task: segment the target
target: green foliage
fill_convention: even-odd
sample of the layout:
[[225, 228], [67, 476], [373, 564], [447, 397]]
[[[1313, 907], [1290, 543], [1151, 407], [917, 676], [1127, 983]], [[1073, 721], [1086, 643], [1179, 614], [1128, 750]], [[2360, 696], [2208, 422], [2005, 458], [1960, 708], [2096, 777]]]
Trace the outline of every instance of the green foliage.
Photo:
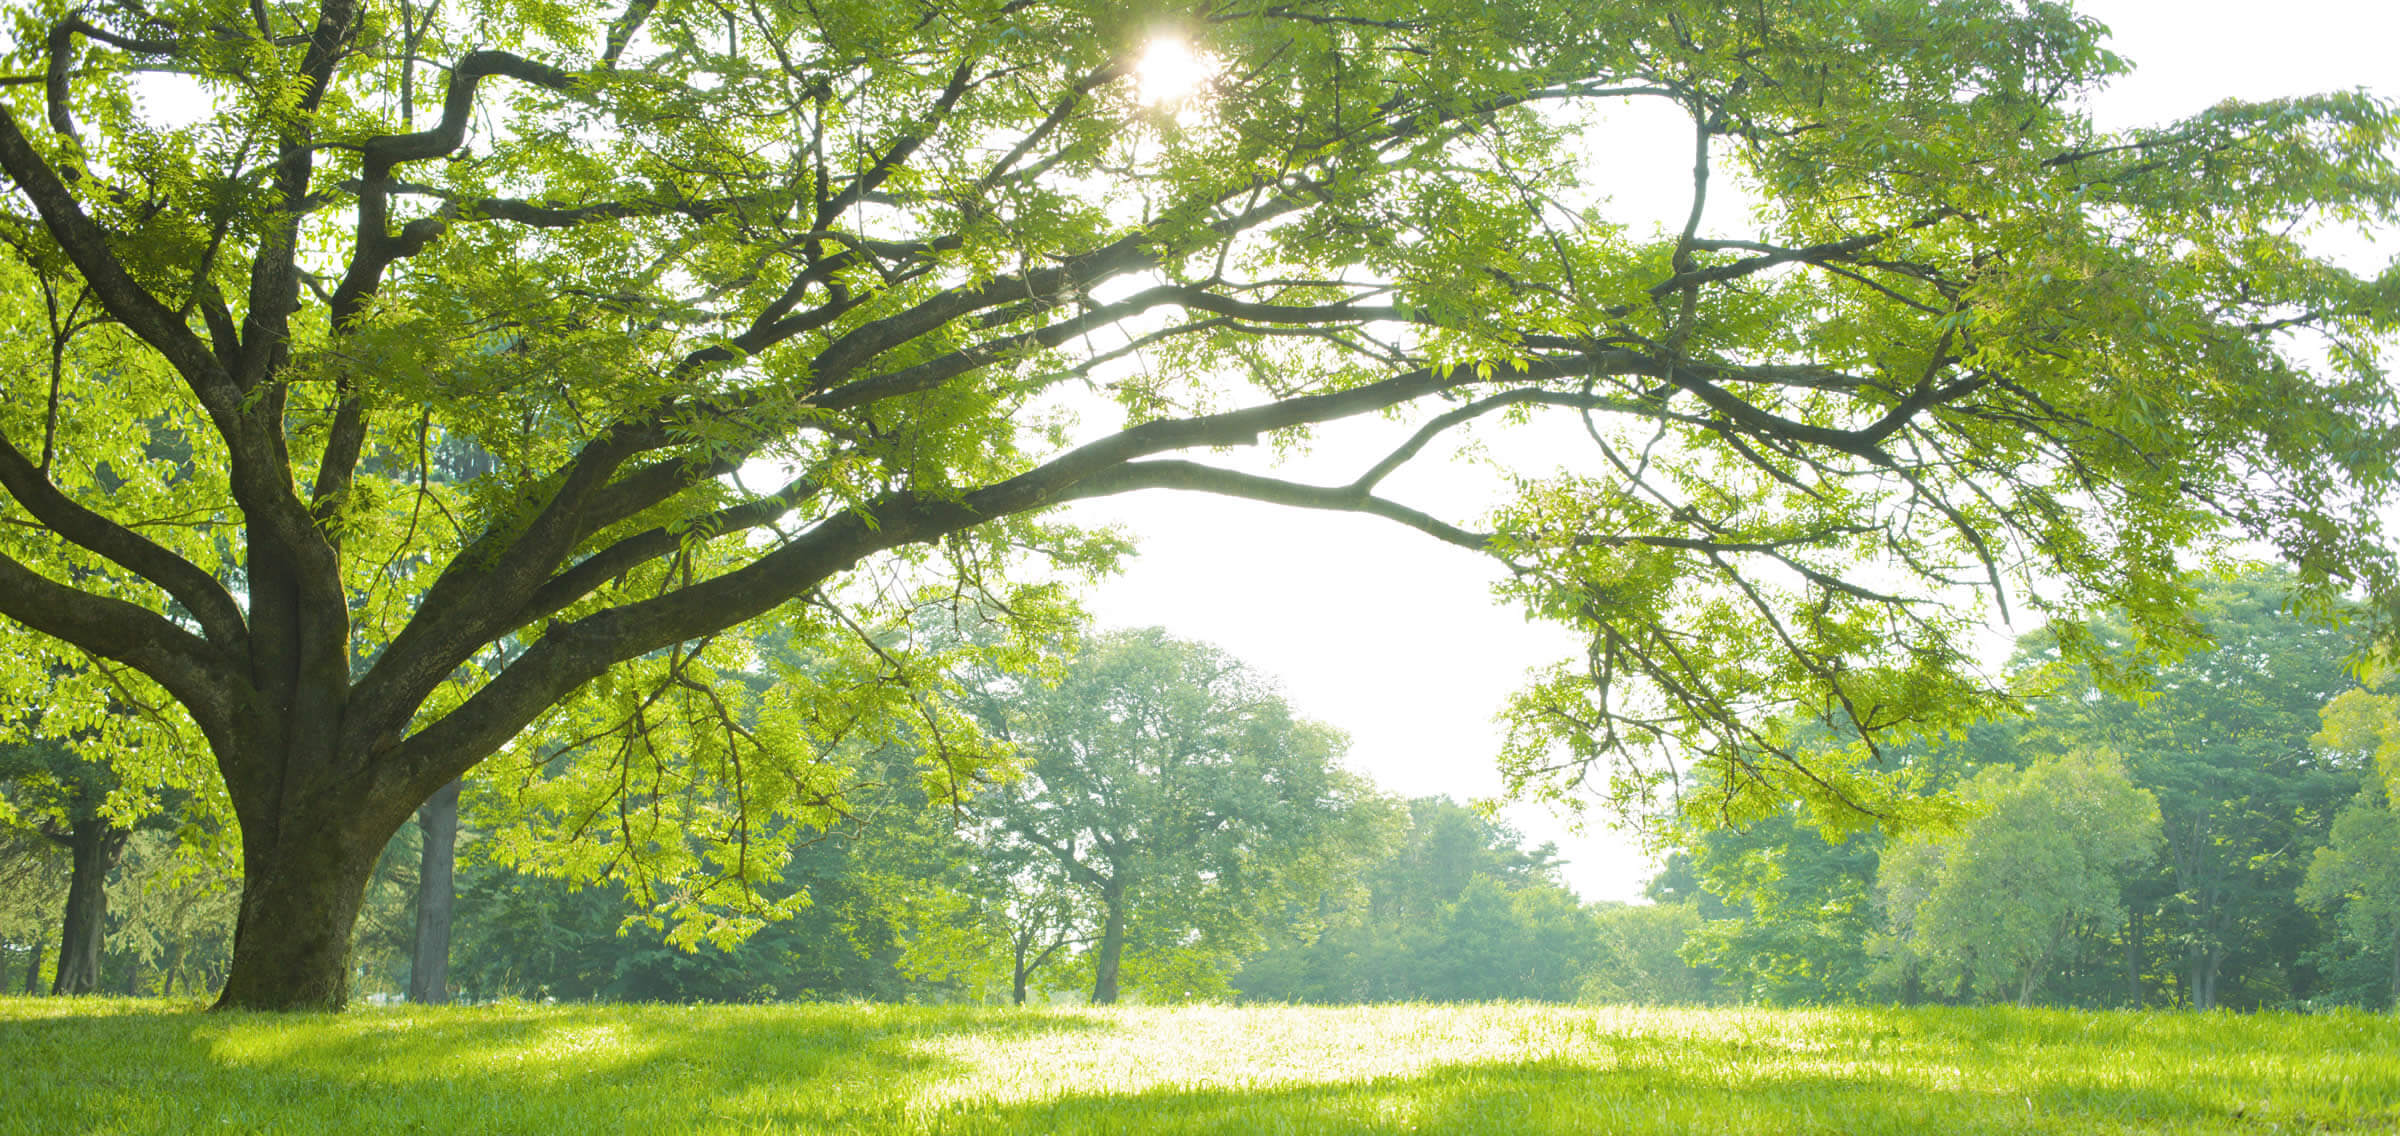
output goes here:
[[2300, 901], [2314, 908], [2338, 908], [2336, 922], [2347, 954], [2369, 964], [2383, 962], [2390, 981], [2387, 1004], [2400, 1005], [2400, 811], [2364, 793], [2336, 815], [2329, 844], [2316, 850], [2298, 894]]
[[2125, 876], [2153, 858], [2160, 838], [2158, 804], [2150, 793], [2132, 785], [2119, 758], [2090, 750], [2037, 760], [2024, 770], [1985, 768], [1964, 787], [1964, 800], [1979, 813], [1951, 836], [1921, 835], [1885, 851], [1879, 879], [1900, 948], [1920, 956], [1936, 979], [1955, 979], [1961, 989], [2010, 992], [2019, 1006], [2029, 1005], [2067, 937], [2083, 927], [2112, 925], [2124, 918], [2119, 898]]
[[1881, 915], [1872, 901], [1872, 888], [1883, 840], [1880, 833], [1857, 834], [1839, 842], [1802, 823], [1795, 809], [1753, 822], [1744, 828], [1700, 831], [1690, 838], [1690, 863], [1707, 895], [1717, 899], [1715, 914], [1695, 927], [1683, 949], [1683, 958], [1716, 974], [1719, 985], [1737, 1000], [1772, 1005], [1810, 1005], [1848, 1002], [1861, 997], [1870, 964], [1863, 946]]
[[1588, 1004], [1703, 1004], [1721, 1000], [1718, 976], [1712, 969], [1687, 962], [1680, 952], [1705, 923], [1695, 903], [1689, 902], [1661, 902], [1643, 905], [1596, 905], [1591, 911], [1596, 954], [1579, 985], [1577, 1001]]
[[1113, 997], [1120, 976], [1156, 1001], [1221, 995], [1231, 967], [1260, 946], [1269, 919], [1335, 885], [1365, 817], [1352, 814], [1367, 786], [1338, 765], [1345, 739], [1325, 726], [1297, 719], [1269, 682], [1218, 650], [1150, 629], [1094, 636], [1065, 661], [1056, 686], [1033, 686], [1014, 675], [995, 675], [982, 700], [988, 729], [1018, 747], [1023, 773], [967, 800], [976, 893], [950, 932], [937, 932], [925, 948], [956, 955], [958, 930], [980, 926], [986, 952], [1018, 956], [1038, 920], [1055, 935], [1071, 934], [1089, 948], [1075, 956], [1092, 968], [1097, 1001]]
[[625, 920], [631, 898], [618, 882], [579, 887], [555, 879], [513, 872], [477, 855], [462, 859], [451, 962], [452, 983], [468, 998], [522, 997], [581, 1001], [717, 1003], [862, 998], [899, 999], [907, 993], [892, 965], [892, 938], [845, 871], [854, 845], [839, 838], [820, 840], [791, 854], [783, 877], [766, 888], [767, 901], [798, 890], [809, 900], [790, 918], [776, 920], [730, 946], [678, 944], [654, 926]]
[[134, 834], [111, 882], [108, 942], [116, 961], [150, 975], [142, 986], [165, 995], [205, 992], [213, 987], [212, 972], [220, 973], [230, 953], [239, 897], [239, 872], [220, 842], [178, 838], [162, 832], [144, 831]]
[[1406, 828], [1392, 834], [1381, 858], [1364, 861], [1356, 890], [1332, 895], [1280, 937], [1283, 941], [1246, 964], [1233, 983], [1245, 999], [1329, 1003], [1468, 1000], [1502, 998], [1562, 1001], [1573, 999], [1595, 953], [1593, 917], [1557, 881], [1553, 847], [1523, 848], [1513, 830], [1446, 798], [1424, 798], [1408, 803]]
[[[27, 973], [37, 957], [48, 963], [55, 959], [58, 920], [63, 911], [70, 867], [66, 851], [39, 830], [17, 824], [0, 822], [0, 992], [27, 989]], [[37, 990], [46, 991], [54, 976], [37, 974], [31, 983]]]
[[[2277, 1005], [2308, 997], [2313, 976], [2305, 960], [2323, 931], [2292, 902], [2313, 848], [2324, 845], [2334, 813], [2361, 788], [2367, 767], [2357, 756], [2312, 746], [2326, 703], [2353, 686], [2347, 661], [2368, 644], [2354, 608], [2342, 604], [2321, 612], [2296, 611], [2289, 574], [2269, 571], [2201, 582], [2199, 616], [2212, 645], [2167, 665], [2119, 665], [2119, 678], [2148, 693], [2138, 698], [2103, 697], [2107, 676], [2060, 665], [2055, 651], [2037, 640], [2023, 662], [2048, 669], [2046, 690], [2018, 744], [2026, 755], [2090, 747], [2121, 754], [2133, 782], [2158, 798], [2164, 841], [2155, 873], [2132, 884], [2124, 898], [2149, 936], [2135, 945], [2146, 987], [2195, 1007]], [[2120, 623], [2104, 622], [2087, 629], [2096, 642], [2128, 647], [2135, 633]]]
[[[2336, 929], [2292, 900], [2311, 850], [2325, 845], [2337, 805], [2358, 790], [2375, 748], [2375, 702], [2349, 693], [2344, 659], [2359, 643], [2357, 625], [2327, 624], [2287, 607], [2289, 575], [2263, 572], [2198, 582], [2196, 595], [2212, 645], [2170, 662], [2142, 663], [2129, 652], [2086, 666], [2063, 662], [2056, 642], [2072, 634], [2115, 649], [2129, 643], [2124, 624], [2054, 627], [2024, 638], [2013, 669], [2031, 716], [1980, 724], [1935, 743], [1890, 747], [1883, 756], [1893, 781], [1938, 802], [1958, 802], [2070, 752], [2117, 752], [2132, 785], [2159, 803], [2163, 855], [2115, 889], [2119, 918], [2086, 918], [2054, 941], [2035, 994], [2065, 1005], [2220, 1004], [2254, 1007], [2379, 998], [2387, 976], [2329, 937]], [[1799, 807], [1734, 828], [1689, 826], [1656, 886], [1658, 897], [1697, 901], [1706, 920], [1688, 949], [1746, 997], [1769, 1001], [1975, 999], [2010, 972], [2014, 996], [2026, 972], [1929, 950], [1913, 922], [1945, 874], [1961, 867], [1940, 854], [1983, 821], [1962, 815], [1946, 822], [1923, 807], [1894, 814], [1905, 838], [1895, 845], [1880, 830], [1827, 841]], [[1992, 935], [2027, 943], [2044, 938], [2035, 908], [2012, 909], [2010, 887], [1957, 885], [1946, 909]], [[1985, 867], [2062, 851], [2033, 847], [2064, 829], [2048, 819]], [[1705, 787], [1686, 794], [1713, 807], [1730, 803], [1722, 792]], [[1804, 733], [1795, 744], [1822, 746]]]
[[2323, 729], [2310, 740], [2323, 749], [2355, 756], [2375, 769], [2387, 799], [2400, 799], [2400, 692], [2381, 692], [2380, 688], [2391, 683], [2389, 674], [2375, 674], [2372, 683], [2343, 691], [2322, 709]]
[[2187, 1133], [2227, 1136], [2284, 1130], [2379, 1131], [2400, 1120], [2400, 1023], [2356, 1012], [2244, 1015], [2104, 1014], [1986, 1009], [1681, 1010], [1500, 1005], [1007, 1010], [843, 1005], [756, 1007], [588, 1006], [376, 1007], [344, 1016], [197, 1015], [150, 1002], [1, 998], [0, 1131], [101, 1127], [129, 1134], [207, 1129], [400, 1133], [473, 1126], [505, 1131], [1019, 1133], [1433, 1132], [1511, 1136], [1590, 1133], [1789, 1133], [1797, 1125], [1884, 1136], [1924, 1133]]
[[[2383, 368], [2400, 288], [2314, 258], [2294, 236], [2326, 222], [2389, 229], [2400, 212], [2400, 114], [2362, 92], [2219, 106], [2157, 129], [2102, 133], [2080, 97], [2124, 69], [2093, 22], [2055, 4], [1583, 3], [1129, 8], [1106, 0], [738, 6], [503, 0], [393, 10], [355, 0], [83, 6], [35, 0], [12, 7], [0, 97], [0, 303], [20, 333], [0, 344], [0, 722], [43, 706], [136, 784], [178, 786], [241, 826], [248, 920], [318, 932], [242, 936], [231, 1003], [331, 1007], [346, 997], [348, 917], [378, 849], [427, 795], [489, 761], [554, 825], [495, 826], [497, 852], [578, 879], [620, 869], [675, 941], [728, 943], [796, 910], [780, 852], [835, 817], [861, 752], [913, 735], [937, 779], [965, 782], [1000, 759], [945, 696], [953, 663], [860, 633], [997, 611], [1056, 626], [1067, 584], [1114, 565], [1123, 542], [1054, 520], [1069, 501], [1166, 487], [1381, 516], [1504, 563], [1503, 596], [1589, 643], [1513, 701], [1501, 760], [1513, 789], [1557, 796], [1586, 781], [1639, 808], [1681, 754], [1706, 754], [1736, 826], [1801, 803], [1832, 832], [1924, 803], [1881, 754], [2016, 705], [1973, 656], [1977, 628], [2002, 608], [2063, 622], [2119, 611], [2145, 657], [2193, 645], [2186, 569], [2246, 540], [2294, 562], [2305, 604], [2363, 591], [2381, 628], [2400, 610], [2400, 567], [2375, 511], [2400, 481], [2400, 422]], [[1554, 471], [1511, 470], [1514, 492], [1474, 531], [1386, 497], [1389, 474], [1453, 436], [1536, 414], [1580, 421], [1593, 448]], [[1222, 461], [1223, 446], [1293, 446], [1319, 425], [1381, 413], [1418, 430], [1346, 482], [1305, 485]], [[1635, 164], [1691, 187], [1689, 222], [1660, 230], [1614, 210], [1602, 173]], [[1653, 162], [1616, 147], [1605, 109], [1631, 99], [1688, 123], [1695, 162]], [[1168, 31], [1213, 67], [1201, 91], [1173, 107], [1144, 101], [1136, 61]], [[765, 623], [828, 665], [769, 689], [725, 681], [761, 666], [733, 629]], [[491, 457], [471, 474], [435, 453], [454, 442]], [[160, 745], [104, 724], [120, 700]], [[2090, 636], [2062, 634], [2065, 658], [2097, 658]], [[1804, 722], [1846, 744], [1804, 748]]]

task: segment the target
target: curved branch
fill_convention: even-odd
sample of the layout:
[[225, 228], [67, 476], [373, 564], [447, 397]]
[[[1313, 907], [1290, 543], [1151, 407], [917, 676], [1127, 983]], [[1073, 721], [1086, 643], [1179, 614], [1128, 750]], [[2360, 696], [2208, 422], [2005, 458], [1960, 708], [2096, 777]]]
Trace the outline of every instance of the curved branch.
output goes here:
[[1074, 500], [1148, 489], [1174, 489], [1200, 492], [1285, 506], [1367, 514], [1392, 520], [1461, 548], [1486, 554], [1495, 552], [1494, 535], [1463, 530], [1424, 513], [1351, 486], [1326, 487], [1303, 484], [1179, 460], [1135, 461], [1087, 479], [1061, 495], [1060, 500]]
[[161, 685], [191, 712], [196, 722], [213, 737], [226, 737], [228, 725], [252, 708], [237, 659], [154, 612], [120, 600], [94, 594], [53, 581], [6, 555], [0, 555], [0, 615], [97, 656], [128, 664]]
[[[445, 93], [442, 120], [424, 132], [376, 137], [364, 143], [358, 194], [356, 233], [352, 262], [329, 300], [329, 323], [338, 335], [375, 294], [389, 265], [426, 247], [446, 225], [442, 220], [409, 224], [397, 238], [388, 232], [391, 171], [401, 162], [429, 159], [452, 152], [464, 142], [478, 83], [487, 77], [506, 76], [552, 90], [569, 90], [575, 81], [564, 72], [504, 51], [484, 50], [467, 53], [455, 65]], [[350, 487], [368, 428], [363, 404], [344, 377], [337, 377], [341, 397], [312, 489], [312, 508], [321, 515], [334, 507]]]
[[0, 485], [45, 527], [60, 536], [123, 567], [162, 589], [193, 614], [209, 640], [229, 651], [240, 651], [248, 635], [239, 607], [218, 580], [184, 558], [68, 498], [6, 438], [0, 436]]
[[238, 410], [239, 394], [232, 380], [203, 343], [170, 308], [134, 281], [110, 246], [109, 237], [82, 208], [59, 175], [31, 146], [11, 112], [0, 106], [0, 167], [35, 206], [46, 228], [108, 313], [161, 355], [176, 370], [219, 424]]

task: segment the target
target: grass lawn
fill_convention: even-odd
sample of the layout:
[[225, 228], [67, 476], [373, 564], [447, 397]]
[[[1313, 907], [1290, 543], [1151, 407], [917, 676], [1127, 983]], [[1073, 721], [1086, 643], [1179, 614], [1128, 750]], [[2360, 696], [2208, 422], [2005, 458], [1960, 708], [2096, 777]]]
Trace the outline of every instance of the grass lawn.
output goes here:
[[1032, 1010], [867, 1006], [365, 1008], [335, 1017], [218, 1016], [153, 1001], [0, 997], [0, 1132], [862, 1132], [1494, 1132], [2161, 1132], [2400, 1131], [2400, 1020], [2364, 1015], [2095, 1014], [2004, 1009], [1760, 1011], [1572, 1008], [1501, 1004], [1323, 1009], [1210, 1007]]

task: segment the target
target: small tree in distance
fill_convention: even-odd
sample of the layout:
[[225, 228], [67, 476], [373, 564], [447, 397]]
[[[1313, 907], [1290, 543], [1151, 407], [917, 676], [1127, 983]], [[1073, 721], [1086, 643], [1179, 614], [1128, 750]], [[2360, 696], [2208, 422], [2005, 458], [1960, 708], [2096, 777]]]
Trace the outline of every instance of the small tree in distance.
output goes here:
[[[2400, 591], [2376, 518], [2400, 445], [2376, 344], [2396, 326], [2392, 289], [2312, 257], [2288, 235], [2320, 221], [2389, 225], [2399, 196], [2392, 109], [2364, 93], [2219, 107], [2153, 130], [2100, 132], [2080, 96], [2122, 69], [2092, 22], [2046, 2], [1783, 6], [1545, 0], [1428, 9], [1349, 0], [1251, 6], [944, 0], [730, 8], [650, 3], [30, 3], [13, 8], [0, 103], [0, 296], [20, 333], [0, 344], [0, 610], [9, 630], [8, 719], [44, 699], [51, 665], [91, 665], [212, 759], [241, 838], [244, 891], [224, 1007], [340, 1007], [361, 894], [383, 842], [441, 785], [544, 734], [582, 740], [579, 814], [617, 832], [599, 862], [665, 856], [692, 923], [739, 930], [710, 904], [774, 873], [774, 832], [828, 815], [818, 765], [848, 736], [912, 716], [956, 775], [992, 754], [944, 711], [944, 665], [885, 649], [880, 683], [812, 687], [784, 732], [743, 732], [716, 679], [754, 663], [728, 629], [770, 620], [811, 650], [951, 604], [1036, 613], [1058, 601], [1046, 581], [1108, 567], [1120, 543], [1055, 523], [1066, 501], [1163, 488], [1379, 516], [1505, 563], [1512, 600], [1587, 637], [1586, 656], [1539, 678], [1515, 704], [1505, 763], [1518, 789], [1548, 792], [1605, 769], [1637, 801], [1667, 752], [1710, 752], [1733, 821], [1797, 796], [1859, 816], [1893, 807], [1872, 773], [1841, 756], [1804, 761], [1769, 724], [1816, 717], [1861, 747], [2009, 705], [1969, 658], [1973, 627], [1990, 612], [2126, 610], [2157, 646], [2189, 642], [2182, 566], [2230, 534], [2271, 544], [2318, 597], [2362, 587], [2387, 611]], [[1432, 516], [1388, 494], [1393, 473], [1455, 434], [1534, 414], [1576, 421], [1593, 444], [1571, 469], [1524, 475], [1487, 523]], [[1682, 116], [1692, 149], [1653, 173], [1690, 194], [1687, 220], [1642, 232], [1611, 216], [1575, 155], [1621, 160], [1590, 110], [1631, 98]], [[1389, 453], [1333, 485], [1238, 471], [1215, 454], [1380, 415], [1394, 420]], [[1184, 38], [1211, 76], [1181, 104], [1145, 89], [1137, 61], [1163, 36]], [[433, 457], [453, 438], [493, 456], [491, 469], [445, 483]], [[1757, 202], [1747, 218], [1716, 207], [1733, 181]], [[672, 765], [715, 787], [685, 794], [658, 779]], [[126, 748], [110, 756], [131, 771], [174, 757]], [[134, 81], [155, 73], [191, 83], [169, 99]]]
[[2081, 925], [2123, 920], [2120, 892], [2125, 874], [2155, 855], [2160, 836], [2159, 806], [2152, 794], [2129, 783], [2120, 758], [2083, 751], [2038, 760], [2023, 771], [1995, 765], [1980, 772], [1964, 787], [1963, 798], [1980, 811], [1952, 836], [1923, 835], [1886, 849], [1881, 882], [1888, 896], [1914, 907], [1895, 918], [1908, 948], [1931, 959], [1937, 972], [1957, 976], [1963, 990], [2001, 990], [2020, 1006], [2030, 1006], [2054, 954]]
[[[1266, 680], [1220, 652], [1148, 629], [1098, 636], [1072, 657], [1056, 687], [1019, 692], [1008, 704], [992, 703], [993, 729], [1023, 749], [1024, 776], [985, 793], [972, 809], [991, 837], [982, 853], [1001, 865], [1024, 865], [998, 880], [1015, 931], [1039, 934], [1080, 908], [1091, 920], [1082, 929], [1096, 1005], [1116, 1002], [1127, 969], [1186, 976], [1168, 996], [1178, 998], [1191, 983], [1222, 985], [1222, 973], [1261, 938], [1263, 922], [1292, 899], [1328, 885], [1312, 868], [1330, 864], [1325, 848], [1339, 844], [1354, 799], [1367, 792], [1364, 782], [1339, 769], [1342, 739], [1324, 726], [1298, 720]], [[1012, 957], [1047, 945], [1010, 937]], [[1014, 985], [1020, 1000], [1026, 975], [1020, 961]], [[1059, 881], [1080, 901], [1062, 904]]]

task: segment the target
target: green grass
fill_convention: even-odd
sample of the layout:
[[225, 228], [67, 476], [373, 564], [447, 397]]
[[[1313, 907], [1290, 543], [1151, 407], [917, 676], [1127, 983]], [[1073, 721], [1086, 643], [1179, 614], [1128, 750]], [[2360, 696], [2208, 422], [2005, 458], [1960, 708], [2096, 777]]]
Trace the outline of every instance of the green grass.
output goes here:
[[1025, 1011], [875, 1006], [390, 1008], [314, 1017], [215, 1015], [138, 1000], [0, 998], [0, 1132], [843, 1132], [1392, 1132], [2152, 1132], [2400, 1131], [2400, 1021], [2352, 1013], [2304, 1017], [1971, 1010], [1722, 1011], [1487, 1005], [1328, 1009], [1187, 1007]]

